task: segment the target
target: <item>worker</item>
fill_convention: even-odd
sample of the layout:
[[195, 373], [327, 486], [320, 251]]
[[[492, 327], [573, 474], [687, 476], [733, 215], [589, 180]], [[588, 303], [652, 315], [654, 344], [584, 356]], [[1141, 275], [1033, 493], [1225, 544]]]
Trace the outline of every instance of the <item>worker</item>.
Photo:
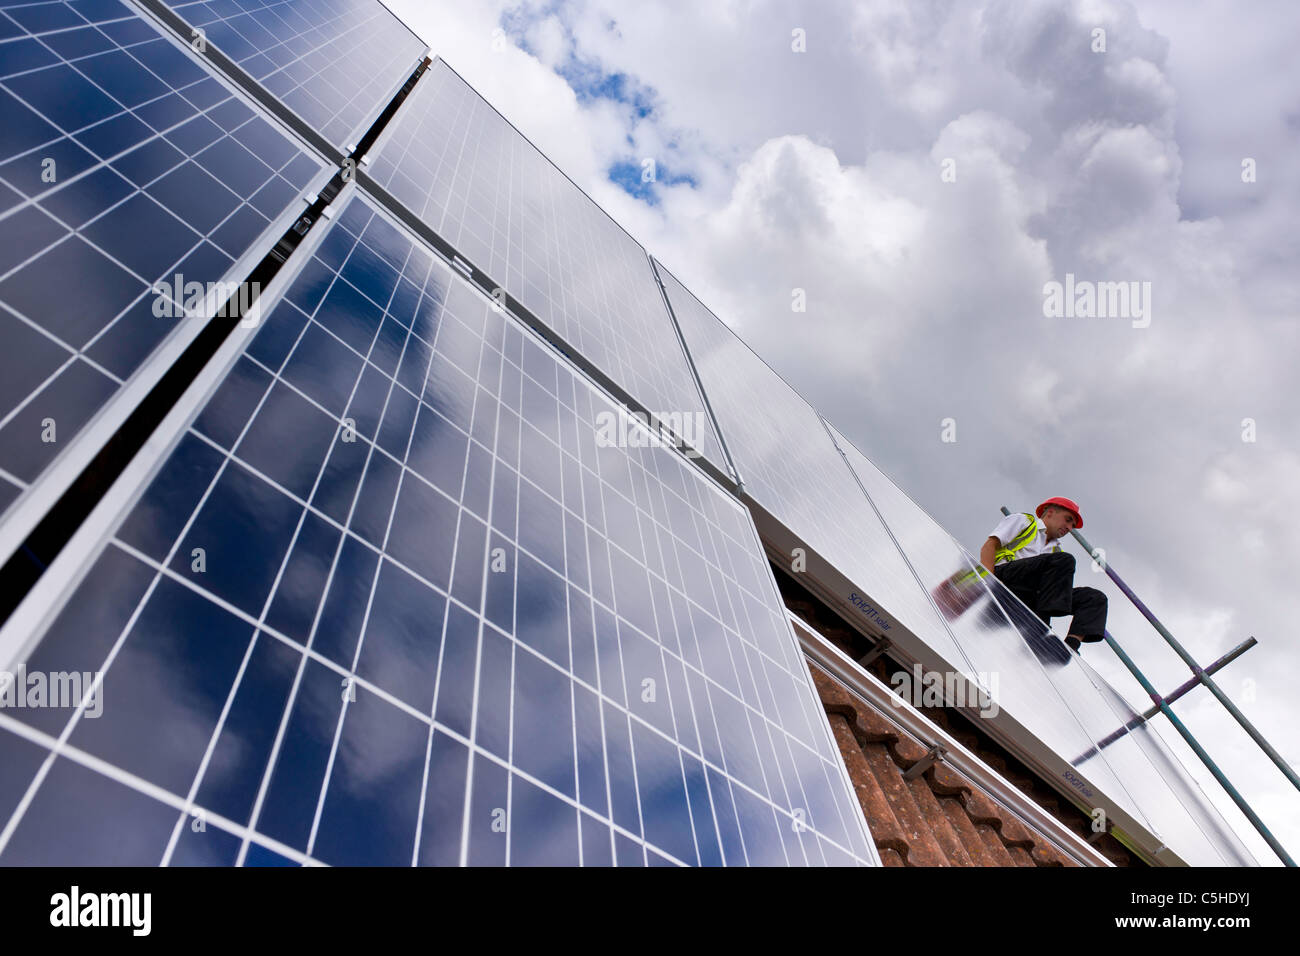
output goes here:
[[1102, 641], [1107, 613], [1107, 599], [1104, 593], [1092, 587], [1072, 587], [1076, 561], [1072, 555], [1061, 550], [1058, 541], [1072, 529], [1083, 527], [1079, 507], [1067, 497], [1051, 497], [1038, 506], [1034, 517], [1026, 513], [1009, 514], [993, 530], [980, 550], [980, 563], [1049, 626], [1051, 617], [1073, 616], [1065, 643], [1076, 655], [1082, 644]]

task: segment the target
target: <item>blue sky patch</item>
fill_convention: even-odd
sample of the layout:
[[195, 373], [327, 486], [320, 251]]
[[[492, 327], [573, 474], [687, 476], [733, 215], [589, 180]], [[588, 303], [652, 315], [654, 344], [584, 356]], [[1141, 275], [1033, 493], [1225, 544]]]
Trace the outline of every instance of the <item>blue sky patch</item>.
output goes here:
[[672, 185], [687, 184], [694, 188], [698, 186], [697, 182], [690, 174], [669, 172], [662, 164], [655, 164], [655, 181], [643, 182], [643, 167], [641, 161], [622, 161], [611, 166], [608, 172], [608, 178], [629, 194], [656, 207], [660, 201], [656, 189], [659, 184]]
[[[631, 131], [639, 119], [654, 122], [654, 92], [633, 76], [621, 71], [606, 71], [598, 61], [580, 56], [576, 50], [571, 49], [567, 58], [554, 69], [573, 90], [580, 104], [587, 105], [603, 100], [626, 107], [627, 127], [626, 141], [629, 147], [635, 146]], [[643, 168], [641, 159], [630, 159], [614, 163], [607, 172], [608, 178], [629, 194], [653, 206], [659, 204], [656, 184], [672, 185], [687, 184], [694, 188], [698, 186], [697, 180], [687, 173], [668, 170], [661, 161], [656, 163], [655, 181], [645, 182], [642, 177]], [[523, 50], [536, 58], [539, 52], [527, 41], [527, 32], [533, 23], [553, 13], [563, 22], [561, 10], [558, 4], [529, 17], [520, 10], [509, 10], [502, 13], [501, 25], [507, 36]]]

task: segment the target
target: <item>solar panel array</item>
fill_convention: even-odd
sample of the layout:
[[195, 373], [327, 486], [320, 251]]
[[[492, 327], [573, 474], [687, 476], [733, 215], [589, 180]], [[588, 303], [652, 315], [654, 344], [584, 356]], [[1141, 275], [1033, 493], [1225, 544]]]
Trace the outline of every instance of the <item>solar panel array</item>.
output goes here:
[[189, 293], [173, 277], [206, 285], [236, 276], [236, 261], [271, 241], [271, 224], [296, 202], [325, 162], [293, 139], [175, 41], [119, 3], [5, 4], [0, 19], [0, 342], [0, 514], [37, 480], [165, 340], [184, 326]]
[[678, 417], [680, 435], [725, 473], [725, 460], [643, 248], [440, 59], [425, 75], [372, 154], [369, 176], [533, 313], [573, 351], [585, 357], [652, 413]]
[[[161, 466], [26, 665], [37, 672], [104, 672], [98, 717], [77, 708], [14, 711], [39, 737], [0, 733], [8, 793], [0, 797], [0, 864], [111, 863], [231, 864], [258, 850], [329, 864], [493, 863], [780, 864], [873, 862], [863, 824], [746, 511], [677, 453], [664, 447], [601, 444], [600, 419], [616, 407], [553, 352], [499, 311], [360, 195], [349, 201], [291, 287]], [[86, 809], [106, 801], [117, 808], [114, 824], [132, 835], [127, 846], [87, 840]], [[108, 779], [86, 786], [91, 759], [104, 760]], [[60, 738], [81, 760], [43, 750]]]
[[299, 116], [313, 130], [340, 149], [355, 145], [416, 67], [428, 48], [399, 20], [377, 0], [247, 0], [219, 2], [212, 0], [153, 0], [164, 3], [190, 26], [192, 42], [210, 44], [227, 56], [275, 98]]
[[[1044, 668], [1055, 639], [995, 581], [971, 583], [976, 600], [956, 610], [944, 590], [971, 571], [973, 559], [441, 60], [423, 75], [370, 151], [361, 185], [349, 185], [286, 264], [262, 325], [231, 356], [215, 359], [181, 403], [190, 419], [165, 426], [139, 453], [152, 466], [108, 492], [86, 528], [105, 528], [96, 542], [69, 545], [44, 580], [67, 584], [31, 635], [17, 676], [48, 675], [41, 698], [16, 706], [0, 687], [0, 864], [875, 864], [879, 862], [783, 607], [750, 511], [697, 467], [626, 417], [616, 395], [665, 418], [721, 474], [730, 472], [706, 394], [754, 515], [807, 547], [957, 671], [1004, 676], [998, 700], [1142, 824], [1196, 863], [1251, 860], [1158, 737], [1142, 730], [1098, 746], [1132, 711], [1089, 667]], [[183, 284], [242, 281], [335, 169], [305, 143], [342, 153], [373, 127], [427, 49], [378, 0], [0, 0], [0, 516], [51, 505], [82, 449], [100, 446], [199, 328], [157, 312], [193, 307]], [[446, 264], [434, 247], [469, 261], [523, 305], [511, 316]], [[11, 650], [14, 615], [0, 632], [0, 654]]]

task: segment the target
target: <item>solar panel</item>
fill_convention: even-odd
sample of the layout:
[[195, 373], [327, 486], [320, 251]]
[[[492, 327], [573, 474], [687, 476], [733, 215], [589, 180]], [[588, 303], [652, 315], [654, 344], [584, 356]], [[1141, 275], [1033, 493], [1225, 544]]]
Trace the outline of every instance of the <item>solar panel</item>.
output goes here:
[[[847, 602], [860, 597], [855, 610], [870, 608], [872, 626], [879, 626], [880, 601], [890, 618], [897, 620], [951, 661], [962, 661], [961, 653], [924, 591], [849, 470], [814, 409], [656, 260], [655, 265], [748, 496], [797, 538], [795, 546], [818, 553], [859, 589], [840, 595]], [[863, 588], [870, 588], [874, 600], [865, 601]], [[784, 562], [791, 565], [797, 556], [787, 552]]]
[[145, 0], [148, 6], [169, 8], [191, 28], [185, 39], [212, 45], [315, 131], [341, 150], [354, 146], [413, 72], [428, 48], [378, 0], [248, 0], [217, 2], [210, 0]]
[[118, 2], [8, 4], [0, 13], [0, 342], [0, 514], [46, 473], [51, 464], [133, 379], [162, 343], [193, 335], [199, 323], [185, 321], [185, 310], [196, 303], [192, 289], [241, 280], [288, 225], [297, 201], [325, 172], [325, 161], [299, 144], [174, 41]]
[[355, 189], [254, 337], [173, 444], [25, 662], [28, 673], [104, 673], [98, 704], [0, 712], [0, 863], [339, 864], [810, 864], [878, 862], [747, 511], [677, 452], [657, 445], [600, 443], [600, 419], [616, 407], [562, 358], [498, 309]]
[[[935, 597], [965, 658], [986, 685], [996, 675], [997, 686], [989, 688], [999, 707], [1020, 722], [1110, 798], [1119, 802], [1135, 819], [1195, 865], [1240, 865], [1250, 858], [1193, 781], [1144, 723], [1125, 735], [1113, 735], [1135, 716], [1121, 696], [1080, 658], [1069, 655], [1056, 637], [995, 578], [978, 579], [971, 573], [976, 560], [837, 430], [828, 424], [831, 434], [917, 574]], [[1166, 769], [1158, 772], [1153, 759]]]
[[650, 412], [665, 418], [676, 432], [725, 474], [727, 464], [643, 248], [440, 59], [422, 78], [371, 154], [367, 174], [423, 223], [518, 300], [572, 352], [585, 358]]

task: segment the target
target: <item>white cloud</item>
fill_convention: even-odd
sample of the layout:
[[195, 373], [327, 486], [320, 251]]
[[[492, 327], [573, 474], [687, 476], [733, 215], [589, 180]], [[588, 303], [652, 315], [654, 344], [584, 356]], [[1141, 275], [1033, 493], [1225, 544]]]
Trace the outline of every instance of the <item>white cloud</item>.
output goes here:
[[562, 24], [556, 16], [548, 15], [532, 24], [527, 33], [528, 42], [542, 64], [553, 69], [562, 64], [571, 51], [572, 44]]

